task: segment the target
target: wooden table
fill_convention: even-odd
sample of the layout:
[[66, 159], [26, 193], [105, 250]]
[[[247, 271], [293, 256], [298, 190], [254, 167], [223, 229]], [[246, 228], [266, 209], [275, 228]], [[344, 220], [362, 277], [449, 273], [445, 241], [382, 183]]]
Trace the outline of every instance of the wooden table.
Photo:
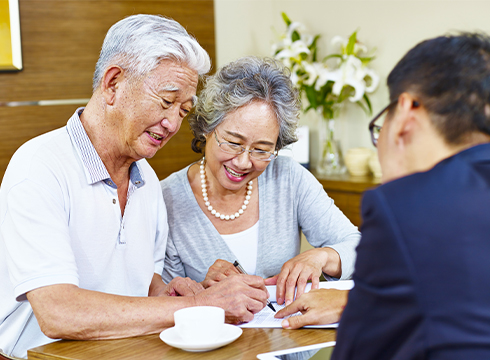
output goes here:
[[313, 174], [323, 186], [328, 195], [332, 198], [341, 211], [349, 218], [354, 225], [360, 226], [362, 221], [360, 213], [360, 205], [363, 193], [369, 189], [374, 188], [380, 184], [380, 179], [369, 176], [354, 177], [346, 173], [339, 175], [321, 175], [312, 170]]
[[64, 340], [38, 347], [28, 351], [28, 359], [51, 360], [117, 360], [135, 359], [154, 360], [212, 359], [217, 360], [223, 359], [238, 360], [256, 359], [257, 354], [267, 352], [330, 341], [335, 340], [336, 336], [336, 331], [332, 329], [305, 329], [295, 330], [273, 329], [248, 329], [243, 329], [243, 334], [234, 342], [222, 348], [206, 352], [188, 352], [168, 346], [156, 335], [152, 335], [115, 340], [81, 341], [70, 341]]

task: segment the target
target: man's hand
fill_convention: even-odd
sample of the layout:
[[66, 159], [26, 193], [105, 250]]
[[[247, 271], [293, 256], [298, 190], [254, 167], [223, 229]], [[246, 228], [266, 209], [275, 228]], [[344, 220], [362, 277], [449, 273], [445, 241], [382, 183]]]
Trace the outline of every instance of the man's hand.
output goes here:
[[323, 325], [338, 322], [346, 305], [349, 290], [323, 289], [318, 289], [312, 290], [301, 297], [275, 314], [275, 318], [282, 318], [296, 313], [299, 311], [304, 315], [293, 316], [283, 320], [282, 327], [286, 329], [296, 329], [308, 325]]
[[205, 288], [207, 288], [227, 278], [227, 277], [240, 274], [240, 273], [233, 264], [227, 261], [221, 259], [217, 259], [213, 265], [209, 268], [205, 278], [201, 283]]
[[203, 286], [195, 281], [187, 277], [185, 278], [180, 277], [176, 277], [169, 282], [160, 293], [160, 294], [156, 296], [193, 296], [198, 294], [204, 290]]
[[276, 298], [279, 305], [285, 304], [288, 305], [296, 298], [297, 299], [303, 295], [308, 279], [313, 283], [311, 289], [319, 289], [319, 279], [323, 271], [332, 276], [340, 277], [340, 258], [337, 252], [330, 248], [316, 248], [304, 252], [296, 256], [288, 261], [283, 265], [279, 274], [271, 278], [265, 280], [265, 285], [277, 285], [276, 290]]
[[199, 294], [195, 296], [196, 301], [196, 305], [202, 305], [219, 306], [225, 310], [226, 322], [234, 324], [251, 321], [255, 313], [259, 312], [266, 305], [269, 295], [265, 287], [264, 280], [257, 276], [245, 275], [241, 275], [227, 277]]

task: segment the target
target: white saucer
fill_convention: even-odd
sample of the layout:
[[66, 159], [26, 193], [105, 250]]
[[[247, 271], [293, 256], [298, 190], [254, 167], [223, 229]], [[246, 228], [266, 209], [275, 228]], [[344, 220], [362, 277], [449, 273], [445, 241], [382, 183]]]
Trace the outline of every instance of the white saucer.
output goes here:
[[167, 344], [174, 347], [179, 348], [186, 351], [197, 352], [207, 351], [215, 349], [226, 345], [232, 342], [238, 338], [243, 332], [241, 328], [233, 325], [227, 324], [222, 325], [225, 327], [222, 332], [222, 336], [214, 342], [205, 344], [200, 343], [198, 344], [190, 343], [186, 343], [180, 336], [176, 331], [175, 327], [169, 328], [165, 330], [160, 333], [160, 339]]

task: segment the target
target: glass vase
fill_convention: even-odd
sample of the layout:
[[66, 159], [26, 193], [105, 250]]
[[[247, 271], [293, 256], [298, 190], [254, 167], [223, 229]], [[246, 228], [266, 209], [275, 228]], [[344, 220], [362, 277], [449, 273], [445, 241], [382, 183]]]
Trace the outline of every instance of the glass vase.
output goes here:
[[320, 157], [317, 172], [324, 175], [341, 174], [345, 173], [346, 169], [339, 140], [335, 138], [335, 119], [326, 119], [319, 113], [320, 117], [318, 126], [319, 132]]

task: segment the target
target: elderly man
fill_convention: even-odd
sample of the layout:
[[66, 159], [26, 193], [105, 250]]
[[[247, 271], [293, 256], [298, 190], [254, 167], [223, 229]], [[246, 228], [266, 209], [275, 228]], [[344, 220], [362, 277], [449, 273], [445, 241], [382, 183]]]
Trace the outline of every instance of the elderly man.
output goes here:
[[166, 213], [158, 179], [145, 159], [150, 158], [178, 131], [182, 121], [194, 104], [199, 75], [206, 73], [210, 67], [209, 57], [202, 47], [175, 21], [155, 15], [135, 15], [117, 22], [107, 34], [94, 75], [94, 93], [86, 107], [78, 109], [64, 127], [40, 136], [26, 143], [15, 153], [4, 176], [0, 194], [0, 347], [5, 354], [25, 358], [27, 349], [58, 339], [110, 339], [158, 332], [173, 324], [173, 314], [176, 309], [194, 305], [216, 305], [226, 309], [227, 320], [233, 322], [250, 320], [266, 303], [268, 295], [262, 278], [250, 276], [237, 277], [204, 291], [200, 285], [188, 279], [176, 278], [166, 285], [161, 278], [165, 254], [167, 230]]
[[[391, 103], [369, 124], [374, 144], [378, 146], [384, 185], [365, 194], [362, 205], [363, 225], [354, 276], [355, 286], [349, 295], [348, 302], [340, 322], [336, 347], [331, 359], [473, 359], [490, 359], [490, 289], [486, 284], [490, 275], [490, 143], [490, 38], [481, 34], [463, 34], [458, 36], [444, 36], [422, 42], [409, 51], [394, 68], [388, 78]], [[332, 310], [326, 296], [337, 298], [330, 292], [315, 291], [300, 298], [284, 314], [302, 310], [307, 314], [286, 320], [285, 327], [296, 327], [312, 317], [330, 317]]]

